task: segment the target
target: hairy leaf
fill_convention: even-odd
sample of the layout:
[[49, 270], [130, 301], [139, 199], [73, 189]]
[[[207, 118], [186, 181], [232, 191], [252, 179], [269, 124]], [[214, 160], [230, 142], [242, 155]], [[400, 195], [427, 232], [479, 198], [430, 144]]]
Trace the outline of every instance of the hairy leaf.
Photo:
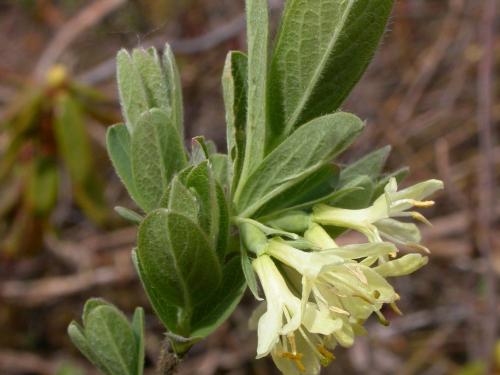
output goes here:
[[108, 153], [116, 172], [132, 199], [137, 202], [139, 201], [139, 195], [136, 190], [132, 173], [131, 157], [130, 155], [131, 149], [129, 132], [124, 124], [117, 124], [107, 128], [106, 140]]
[[91, 348], [101, 363], [105, 365], [113, 375], [135, 375], [138, 367], [137, 363], [138, 359], [137, 354], [136, 340], [132, 331], [130, 324], [122, 313], [114, 307], [110, 305], [101, 305], [93, 309], [89, 314], [85, 326], [85, 335]]
[[120, 102], [127, 129], [132, 134], [142, 113], [143, 113], [149, 109], [146, 92], [140, 75], [128, 52], [123, 49], [117, 54], [116, 60], [117, 64], [117, 79], [119, 92]]
[[198, 222], [199, 204], [196, 197], [180, 180], [178, 176], [174, 176], [167, 191], [168, 192], [167, 196], [163, 198], [161, 206], [167, 208], [172, 211], [180, 213], [186, 216], [195, 222]]
[[261, 207], [273, 198], [305, 179], [324, 165], [349, 146], [362, 129], [363, 125], [362, 120], [351, 114], [339, 112], [334, 114], [321, 117], [313, 120], [303, 126], [296, 131], [265, 158], [243, 187], [240, 194], [235, 197], [236, 205], [239, 215], [247, 218], [252, 215]]
[[138, 361], [137, 365], [137, 375], [142, 375], [144, 370], [145, 348], [145, 317], [143, 308], [137, 307], [134, 313], [131, 326], [136, 340]]
[[[222, 278], [220, 265], [217, 259], [215, 251], [199, 226], [194, 222], [184, 215], [163, 209], [158, 209], [149, 214], [139, 228], [139, 233], [137, 255], [141, 277], [148, 295], [155, 310], [165, 325], [175, 333], [187, 336], [189, 332], [190, 319], [194, 306], [203, 303], [213, 290], [219, 287]], [[172, 327], [171, 308], [163, 314], [165, 309], [172, 305], [180, 307], [178, 327]]]
[[213, 246], [216, 247], [219, 230], [220, 212], [219, 212], [217, 192], [215, 179], [213, 175], [208, 161], [204, 161], [193, 168], [187, 177], [186, 186], [192, 190], [196, 194], [199, 205], [198, 223], [208, 236]]
[[135, 188], [138, 194], [137, 198], [141, 207], [146, 211], [150, 211], [158, 207], [161, 198], [165, 192], [173, 175], [186, 166], [187, 162], [183, 144], [177, 131], [171, 123], [168, 114], [158, 109], [154, 109], [144, 113], [138, 122], [138, 126], [131, 138], [131, 152], [132, 172]]
[[227, 56], [222, 77], [223, 94], [225, 107], [226, 121], [227, 148], [229, 157], [232, 162], [233, 166], [232, 187], [235, 188], [238, 182], [240, 176], [244, 158], [246, 137], [245, 133], [247, 109], [248, 72], [248, 60], [246, 55], [237, 51], [232, 51]]
[[163, 110], [169, 114], [171, 111], [171, 106], [168, 88], [167, 85], [159, 57], [155, 48], [151, 47], [146, 50], [142, 49], [134, 49], [132, 53], [132, 60], [141, 78], [145, 93], [149, 109], [158, 108]]
[[172, 122], [178, 131], [181, 139], [184, 139], [183, 110], [183, 105], [181, 81], [180, 76], [176, 62], [170, 46], [166, 43], [162, 59], [165, 79], [167, 85], [170, 101]]
[[368, 154], [355, 162], [349, 165], [341, 171], [339, 184], [341, 186], [358, 176], [363, 175], [367, 176], [374, 180], [378, 178], [381, 173], [391, 149], [391, 146], [386, 146]]
[[269, 149], [273, 148], [297, 127], [316, 117], [336, 111], [364, 72], [372, 57], [384, 31], [394, 0], [287, 0], [286, 5], [271, 64], [269, 95], [270, 133], [268, 137]]
[[267, 103], [266, 92], [267, 88], [268, 54], [268, 35], [269, 31], [268, 18], [268, 7], [267, 0], [246, 0], [247, 29], [248, 59], [248, 78], [246, 130], [245, 129], [246, 137], [245, 154], [242, 169], [240, 182], [244, 182], [255, 169], [264, 157], [266, 130], [266, 109]]
[[225, 321], [234, 310], [241, 298], [246, 288], [245, 279], [242, 272], [241, 265], [239, 257], [233, 257], [223, 268], [223, 277], [220, 286], [210, 297], [211, 298], [201, 305], [196, 306], [192, 318], [192, 328], [191, 337], [206, 337]]

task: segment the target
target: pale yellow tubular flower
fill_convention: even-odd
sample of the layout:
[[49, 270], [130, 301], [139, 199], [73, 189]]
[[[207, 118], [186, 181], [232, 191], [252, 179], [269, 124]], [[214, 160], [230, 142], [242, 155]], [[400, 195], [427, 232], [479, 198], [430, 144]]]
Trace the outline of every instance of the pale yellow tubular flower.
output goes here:
[[258, 324], [258, 337], [257, 358], [265, 356], [269, 354], [274, 346], [278, 343], [280, 335], [285, 335], [290, 334], [297, 330], [301, 323], [302, 308], [300, 300], [291, 293], [282, 276], [269, 256], [262, 255], [253, 261], [253, 266], [258, 276], [264, 292], [267, 305], [267, 311], [260, 318]]
[[378, 274], [384, 277], [395, 277], [408, 275], [416, 271], [428, 263], [428, 257], [424, 256], [420, 254], [408, 254], [400, 258], [380, 264], [372, 269], [378, 273]]
[[334, 240], [330, 236], [321, 226], [315, 223], [311, 223], [308, 228], [304, 234], [304, 238], [316, 246], [320, 249], [330, 249], [338, 247]]
[[385, 322], [380, 312], [382, 305], [394, 303], [398, 297], [391, 285], [379, 274], [374, 269], [352, 260], [358, 258], [387, 256], [395, 253], [396, 249], [393, 244], [383, 242], [370, 244], [354, 245], [316, 252], [306, 252], [296, 249], [278, 239], [274, 239], [269, 242], [265, 252], [292, 268], [302, 275], [302, 301], [303, 305], [307, 303], [311, 296], [321, 312], [328, 312], [332, 319], [341, 319], [343, 324], [341, 330], [333, 331], [333, 335], [344, 333], [348, 338], [342, 337], [337, 340], [344, 346], [352, 345], [354, 336], [350, 324], [366, 320], [371, 313], [376, 313], [381, 320]]
[[420, 241], [420, 233], [415, 224], [400, 222], [395, 218], [407, 217], [430, 225], [429, 221], [420, 213], [408, 210], [414, 207], [421, 208], [433, 206], [434, 201], [423, 201], [426, 197], [443, 188], [443, 183], [438, 180], [428, 180], [397, 192], [397, 182], [393, 177], [385, 187], [383, 194], [376, 199], [372, 206], [362, 209], [346, 209], [333, 207], [323, 204], [316, 205], [313, 209], [313, 221], [323, 225], [330, 225], [353, 229], [358, 231], [366, 236], [370, 242], [381, 242], [383, 238], [395, 243], [413, 246], [425, 250], [422, 246], [418, 245]]
[[253, 261], [253, 266], [261, 283], [267, 305], [266, 311], [260, 316], [257, 326], [258, 336], [257, 359], [272, 353], [273, 358], [279, 359], [278, 367], [283, 367], [283, 361], [288, 362], [300, 373], [315, 374], [319, 373], [319, 364], [328, 364], [331, 353], [327, 352], [322, 343], [322, 335], [328, 335], [341, 328], [341, 321], [331, 318], [327, 313], [320, 311], [314, 303], [304, 303], [291, 292], [285, 280], [271, 258], [267, 254], [262, 254]]

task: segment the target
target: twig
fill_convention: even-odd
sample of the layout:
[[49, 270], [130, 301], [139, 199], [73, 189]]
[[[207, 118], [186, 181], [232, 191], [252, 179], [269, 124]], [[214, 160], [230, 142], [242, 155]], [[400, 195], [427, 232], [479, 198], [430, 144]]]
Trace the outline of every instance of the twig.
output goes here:
[[180, 362], [180, 360], [176, 354], [172, 351], [169, 343], [166, 338], [163, 342], [162, 347], [159, 358], [157, 371], [158, 375], [173, 375], [178, 373], [178, 369]]
[[126, 2], [123, 0], [97, 0], [85, 8], [74, 17], [67, 22], [57, 33], [51, 41], [40, 58], [35, 68], [34, 73], [35, 78], [39, 80], [43, 78], [47, 71], [57, 60], [68, 46], [85, 30], [94, 25], [111, 12]]
[[28, 373], [45, 374], [47, 375], [56, 373], [58, 364], [53, 361], [42, 358], [34, 354], [26, 352], [21, 352], [6, 350], [0, 351], [0, 372], [4, 374], [24, 374]]
[[489, 311], [483, 320], [483, 350], [484, 360], [490, 370], [492, 365], [494, 344], [496, 339], [497, 327], [496, 302], [496, 276], [493, 268], [492, 237], [493, 208], [495, 203], [494, 183], [493, 179], [494, 137], [492, 130], [493, 84], [493, 74], [495, 35], [495, 19], [497, 0], [485, 0], [483, 4], [483, 14], [480, 25], [480, 36], [483, 49], [483, 54], [478, 67], [478, 79], [477, 83], [478, 97], [477, 117], [479, 136], [480, 154], [478, 166], [478, 191], [480, 190], [477, 214], [478, 229], [477, 234], [477, 242], [478, 248], [488, 267], [485, 274], [486, 301]]
[[129, 250], [117, 256], [114, 266], [105, 266], [92, 270], [84, 271], [67, 276], [50, 277], [34, 281], [9, 281], [3, 282], [0, 286], [0, 299], [6, 302], [11, 302], [25, 306], [36, 306], [52, 302], [57, 299], [83, 292], [99, 286], [132, 281], [135, 277], [129, 254]]
[[[141, 43], [145, 47], [153, 46], [160, 49], [167, 41], [175, 53], [182, 54], [193, 54], [203, 52], [212, 48], [233, 38], [242, 32], [245, 27], [245, 15], [239, 15], [221, 26], [201, 36], [185, 39], [169, 39], [162, 35], [151, 38]], [[104, 61], [93, 68], [77, 76], [77, 81], [90, 85], [94, 85], [110, 78], [115, 73], [115, 58], [113, 57]], [[271, 0], [269, 9], [273, 10], [281, 8], [283, 2], [280, 0]]]
[[451, 11], [445, 20], [441, 29], [438, 33], [439, 36], [436, 41], [425, 55], [423, 59], [416, 79], [412, 85], [408, 90], [406, 95], [402, 101], [398, 110], [396, 117], [397, 123], [405, 123], [412, 117], [414, 110], [444, 57], [445, 57], [450, 45], [455, 42], [455, 37], [456, 30], [460, 25], [460, 17], [464, 3], [460, 0], [451, 0], [450, 5]]

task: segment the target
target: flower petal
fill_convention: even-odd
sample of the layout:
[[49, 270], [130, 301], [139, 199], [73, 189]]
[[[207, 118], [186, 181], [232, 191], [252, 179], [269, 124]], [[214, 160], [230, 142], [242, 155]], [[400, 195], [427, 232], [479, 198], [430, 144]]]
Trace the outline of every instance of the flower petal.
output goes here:
[[423, 256], [420, 254], [408, 254], [400, 258], [384, 263], [372, 269], [380, 275], [386, 277], [392, 277], [408, 275], [416, 271], [428, 263], [428, 257]]

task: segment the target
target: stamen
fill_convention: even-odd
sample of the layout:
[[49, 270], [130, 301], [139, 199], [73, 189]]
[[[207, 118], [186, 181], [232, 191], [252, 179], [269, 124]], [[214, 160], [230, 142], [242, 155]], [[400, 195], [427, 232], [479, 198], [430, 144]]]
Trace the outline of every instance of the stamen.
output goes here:
[[325, 345], [318, 345], [317, 348], [323, 357], [324, 358], [320, 359], [321, 364], [323, 367], [327, 367], [334, 359], [335, 361], [335, 356], [328, 350], [323, 346]]
[[397, 314], [401, 316], [403, 315], [402, 311], [399, 308], [395, 302], [390, 303], [390, 306], [393, 311]]
[[421, 201], [409, 199], [410, 203], [414, 205], [415, 207], [424, 208], [432, 207], [435, 203], [434, 201]]
[[375, 310], [375, 314], [376, 314], [378, 319], [381, 324], [385, 326], [389, 326], [390, 323], [389, 322], [379, 310]]
[[296, 344], [295, 337], [293, 333], [292, 333], [288, 335], [287, 334], [287, 338], [291, 346], [292, 352], [292, 353], [297, 354], [297, 349]]
[[342, 298], [346, 298], [347, 296], [346, 294], [342, 294], [338, 289], [331, 285], [329, 285], [328, 288], [328, 290], [335, 294], [338, 297]]
[[329, 310], [335, 313], [341, 314], [344, 315], [350, 316], [350, 313], [347, 311], [343, 309], [339, 308], [335, 306], [329, 306]]
[[424, 217], [426, 216], [424, 216], [418, 212], [412, 212], [410, 213], [412, 218], [425, 224], [429, 226], [432, 226], [431, 222]]
[[[321, 352], [318, 350], [317, 345], [316, 345], [312, 342], [310, 337], [308, 335], [303, 329], [302, 327], [298, 329], [301, 332], [302, 336], [308, 345], [312, 350], [315, 355], [321, 360], [323, 358], [324, 358]], [[317, 342], [318, 341], [321, 342], [317, 336], [318, 335], [312, 334], [314, 339], [314, 337], [318, 338]]]
[[422, 251], [427, 254], [429, 254], [431, 253], [429, 249], [426, 247], [417, 243], [406, 243], [405, 246], [407, 246], [407, 247]]
[[360, 294], [354, 293], [353, 292], [352, 297], [357, 297], [370, 304], [374, 304], [375, 301], [374, 301], [366, 296]]
[[367, 279], [363, 272], [360, 270], [359, 266], [357, 266], [353, 264], [346, 264], [345, 267], [358, 279], [364, 284], [367, 285], [368, 283]]
[[305, 367], [302, 362], [302, 360], [303, 354], [299, 353], [293, 354], [295, 353], [285, 352], [284, 352], [279, 354], [282, 358], [288, 359], [294, 362], [296, 366], [301, 373], [305, 373]]

